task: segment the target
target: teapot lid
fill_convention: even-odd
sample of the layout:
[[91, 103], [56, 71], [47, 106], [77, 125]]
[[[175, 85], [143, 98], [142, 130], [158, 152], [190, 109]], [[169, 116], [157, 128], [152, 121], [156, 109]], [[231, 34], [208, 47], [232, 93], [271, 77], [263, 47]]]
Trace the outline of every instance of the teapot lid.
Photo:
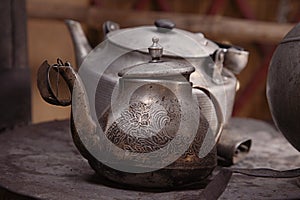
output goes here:
[[163, 77], [167, 78], [168, 77], [172, 77], [179, 76], [184, 77], [187, 79], [191, 73], [195, 71], [195, 69], [191, 64], [186, 61], [183, 60], [181, 61], [172, 62], [174, 61], [153, 62], [145, 63], [133, 66], [120, 71], [118, 74], [120, 77], [129, 78], [146, 78]]
[[129, 28], [112, 31], [107, 34], [107, 39], [114, 44], [126, 49], [137, 50], [147, 54], [148, 41], [154, 36], [160, 38], [160, 42], [164, 47], [164, 49], [168, 52], [164, 54], [168, 56], [173, 56], [187, 58], [193, 58], [206, 57], [213, 53], [218, 47], [215, 43], [212, 42], [207, 39], [200, 33], [195, 34], [181, 29], [174, 28], [175, 24], [168, 20], [155, 20], [155, 26], [144, 26], [133, 28]]
[[188, 80], [191, 73], [195, 71], [195, 68], [189, 62], [184, 59], [173, 61], [163, 61], [159, 58], [162, 56], [163, 50], [162, 46], [157, 42], [160, 40], [156, 37], [152, 38], [153, 43], [148, 49], [149, 53], [153, 59], [147, 63], [138, 64], [121, 70], [118, 74], [120, 77], [129, 78], [147, 78], [162, 77], [166, 78], [171, 77], [174, 81], [174, 77], [184, 77]]

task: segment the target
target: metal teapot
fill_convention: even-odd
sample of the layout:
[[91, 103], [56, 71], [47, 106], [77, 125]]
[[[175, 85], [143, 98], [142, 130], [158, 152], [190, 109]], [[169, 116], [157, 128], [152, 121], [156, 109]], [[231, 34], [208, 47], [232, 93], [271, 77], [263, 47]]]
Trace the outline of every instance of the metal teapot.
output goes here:
[[[70, 21], [68, 23], [77, 47], [77, 64], [81, 63], [80, 69], [76, 73], [69, 63], [60, 62], [51, 66], [45, 61], [38, 70], [38, 87], [43, 99], [51, 104], [64, 106], [72, 104], [71, 127], [72, 134], [75, 145], [97, 173], [113, 181], [129, 185], [155, 188], [168, 187], [175, 187], [203, 180], [209, 175], [216, 165], [216, 149], [215, 145], [219, 138], [224, 124], [228, 118], [228, 107], [232, 107], [233, 99], [225, 101], [224, 94], [234, 99], [237, 81], [233, 74], [228, 70], [222, 68], [226, 50], [219, 48], [213, 43], [202, 36], [177, 29], [170, 28], [170, 24], [164, 25], [167, 21], [156, 22], [157, 27], [143, 27], [120, 31], [116, 30], [107, 33], [107, 40], [86, 56], [90, 49], [81, 29], [78, 23]], [[62, 100], [53, 90], [50, 78], [51, 69], [64, 78], [72, 94], [72, 99]], [[184, 35], [185, 44], [191, 44], [186, 47], [172, 42]], [[135, 40], [140, 47], [131, 47]], [[211, 60], [211, 55], [215, 53], [216, 61]], [[168, 48], [162, 54], [164, 45]], [[149, 35], [153, 36], [147, 43]], [[149, 47], [151, 39], [154, 43]], [[149, 52], [152, 58], [149, 62]], [[125, 134], [129, 129], [131, 134]], [[152, 114], [156, 116], [151, 118]]]

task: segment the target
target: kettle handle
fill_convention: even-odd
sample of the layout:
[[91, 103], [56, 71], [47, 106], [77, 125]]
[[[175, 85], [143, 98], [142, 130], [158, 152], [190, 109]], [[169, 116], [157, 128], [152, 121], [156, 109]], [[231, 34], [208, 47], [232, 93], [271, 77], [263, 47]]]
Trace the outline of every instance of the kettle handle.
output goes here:
[[103, 31], [103, 32], [105, 36], [110, 32], [115, 31], [120, 29], [120, 25], [114, 22], [110, 21], [106, 21], [106, 23], [105, 21], [102, 27]]
[[[43, 62], [40, 66], [38, 70], [37, 77], [37, 85], [40, 93], [43, 99], [48, 103], [54, 105], [63, 106], [67, 106], [71, 104], [71, 99], [65, 100], [59, 99], [58, 94], [55, 93], [51, 84], [50, 79], [50, 73], [51, 69], [54, 69], [58, 74], [62, 75], [62, 70], [63, 70], [67, 69], [63, 67], [71, 68], [69, 67], [71, 67], [69, 63], [67, 61], [64, 65], [60, 59], [57, 59], [57, 64], [52, 65], [50, 66], [47, 61], [47, 60]], [[66, 81], [69, 87], [70, 89], [70, 81]], [[66, 80], [65, 77], [62, 78]], [[71, 78], [67, 79], [67, 80], [71, 80], [69, 79]]]
[[217, 143], [220, 137], [223, 130], [224, 124], [224, 116], [222, 112], [221, 107], [217, 99], [216, 98], [210, 91], [203, 87], [199, 86], [193, 86], [193, 89], [196, 89], [202, 91], [212, 102], [213, 103], [217, 118], [218, 122], [218, 127], [215, 135], [215, 139], [216, 143]]

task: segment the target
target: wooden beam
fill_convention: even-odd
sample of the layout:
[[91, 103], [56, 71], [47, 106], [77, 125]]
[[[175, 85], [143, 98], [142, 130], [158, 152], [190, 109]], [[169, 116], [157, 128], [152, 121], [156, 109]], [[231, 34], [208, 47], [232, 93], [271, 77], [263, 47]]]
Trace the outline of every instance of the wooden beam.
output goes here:
[[34, 0], [31, 0], [27, 6], [29, 17], [34, 18], [54, 19], [56, 20], [73, 19], [85, 23], [89, 26], [99, 29], [101, 28], [103, 22], [109, 20], [117, 22], [123, 27], [129, 27], [142, 25], [153, 24], [155, 19], [163, 18], [167, 18], [172, 20], [176, 23], [176, 27], [188, 30], [194, 32], [202, 32], [209, 38], [217, 40], [227, 40], [232, 41], [269, 43], [274, 44], [278, 43], [295, 24], [283, 24], [272, 22], [255, 21], [231, 18], [220, 16], [206, 16], [195, 14], [189, 14], [165, 12], [139, 11], [127, 10], [111, 10], [93, 7], [74, 6], [61, 4], [46, 3]]

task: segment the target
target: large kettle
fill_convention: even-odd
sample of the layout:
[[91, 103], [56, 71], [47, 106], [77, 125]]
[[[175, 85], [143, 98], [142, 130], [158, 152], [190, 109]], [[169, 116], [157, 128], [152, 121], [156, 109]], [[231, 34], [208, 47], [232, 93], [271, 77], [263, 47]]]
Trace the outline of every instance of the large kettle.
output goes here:
[[[160, 43], [164, 48], [164, 60], [174, 60], [183, 58], [187, 60], [195, 66], [196, 70], [191, 76], [191, 81], [195, 85], [203, 86], [211, 91], [216, 97], [220, 103], [226, 125], [232, 113], [235, 95], [236, 91], [239, 87], [239, 83], [234, 75], [240, 73], [246, 65], [248, 61], [248, 52], [238, 47], [226, 45], [219, 45], [205, 38], [202, 33], [193, 33], [183, 30], [175, 28], [175, 24], [167, 19], [155, 20], [155, 26], [145, 26], [130, 28], [120, 29], [118, 24], [110, 21], [104, 23], [103, 28], [106, 39], [93, 51], [99, 51], [92, 53], [87, 57], [91, 59], [86, 59], [88, 54], [92, 50], [79, 23], [71, 20], [66, 21], [74, 42], [76, 55], [77, 67], [81, 66], [89, 74], [89, 78], [101, 76], [98, 91], [102, 91], [101, 94], [96, 94], [96, 98], [102, 103], [97, 106], [97, 111], [101, 113], [108, 105], [111, 101], [111, 97], [112, 91], [118, 80], [117, 72], [121, 69], [148, 61], [147, 49], [151, 40], [154, 35], [160, 39]], [[92, 66], [91, 61], [96, 55], [101, 63], [104, 71], [99, 70], [99, 66]], [[211, 109], [211, 105], [202, 105], [207, 109]], [[85, 58], [88, 62], [82, 62]], [[115, 55], [119, 55], [118, 59]], [[98, 74], [103, 73], [103, 75]]]
[[[230, 116], [237, 84], [237, 80], [231, 71], [223, 68], [224, 63], [229, 63], [230, 68], [239, 71], [245, 66], [247, 52], [236, 49], [231, 50], [220, 48], [212, 42], [206, 39], [200, 34], [195, 34], [174, 28], [174, 24], [166, 20], [156, 21], [156, 27], [148, 26], [122, 30], [116, 30], [117, 25], [111, 22], [106, 23], [104, 27], [107, 33], [105, 41], [87, 55], [91, 49], [88, 44], [78, 23], [71, 21], [67, 21], [73, 36], [77, 52], [77, 65], [81, 64], [77, 73], [69, 63], [59, 62], [51, 66], [45, 61], [38, 70], [38, 85], [40, 93], [44, 100], [52, 104], [65, 106], [72, 104], [71, 127], [72, 134], [75, 145], [97, 173], [115, 182], [137, 186], [152, 187], [175, 187], [203, 180], [208, 176], [217, 164], [216, 146], [222, 130]], [[51, 69], [65, 80], [72, 94], [72, 99], [63, 100], [54, 92], [50, 78]], [[239, 59], [243, 60], [237, 66], [232, 65]]]

